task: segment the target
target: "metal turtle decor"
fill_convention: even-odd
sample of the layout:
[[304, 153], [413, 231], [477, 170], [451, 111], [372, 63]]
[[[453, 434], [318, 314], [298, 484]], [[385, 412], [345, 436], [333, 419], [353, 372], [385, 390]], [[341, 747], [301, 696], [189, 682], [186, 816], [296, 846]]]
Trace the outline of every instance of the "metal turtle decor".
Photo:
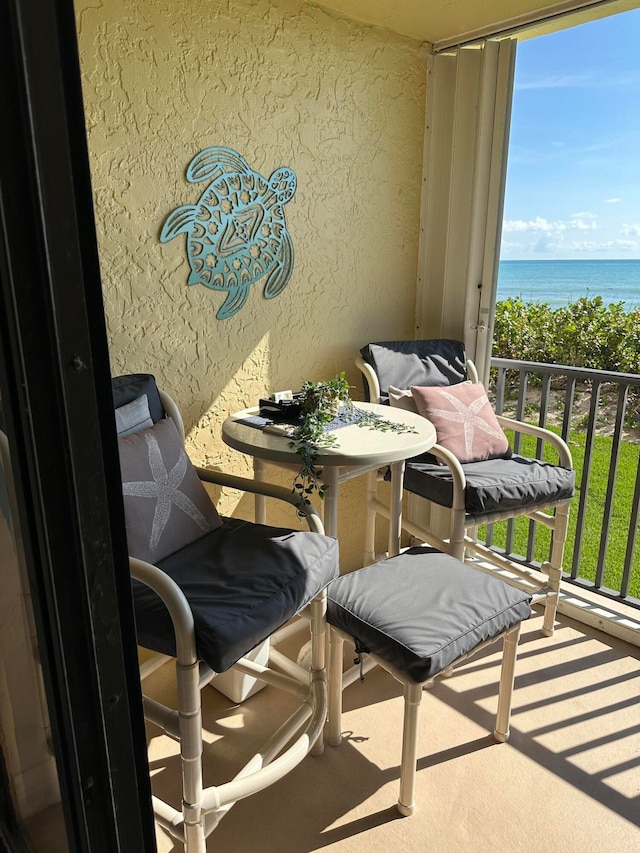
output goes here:
[[226, 292], [226, 298], [216, 315], [218, 319], [226, 319], [238, 312], [246, 302], [251, 285], [266, 275], [264, 295], [268, 300], [278, 296], [289, 282], [293, 268], [294, 252], [291, 238], [287, 230], [283, 207], [295, 195], [297, 180], [294, 171], [285, 167], [277, 168], [267, 180], [251, 169], [246, 161], [235, 151], [222, 147], [212, 147], [201, 151], [188, 166], [186, 176], [190, 183], [210, 182], [197, 204], [180, 206], [167, 217], [160, 235], [161, 242], [166, 243], [182, 233], [187, 234], [187, 255], [191, 269], [188, 285], [201, 284], [211, 289]]

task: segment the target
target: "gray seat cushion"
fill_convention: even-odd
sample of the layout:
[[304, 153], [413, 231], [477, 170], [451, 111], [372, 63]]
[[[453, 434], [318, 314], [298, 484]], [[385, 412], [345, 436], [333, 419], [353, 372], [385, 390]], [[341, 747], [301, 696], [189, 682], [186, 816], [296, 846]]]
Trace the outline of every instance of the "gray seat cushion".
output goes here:
[[[365, 362], [371, 365], [375, 371], [380, 385], [382, 402], [387, 402], [389, 385], [404, 389], [414, 386], [445, 386], [460, 383], [467, 379], [464, 343], [447, 339], [435, 339], [433, 340], [393, 341], [372, 342], [361, 348], [361, 354]], [[365, 392], [368, 387], [365, 382]]]
[[338, 578], [331, 584], [328, 594], [328, 622], [355, 639], [357, 648], [374, 653], [416, 683], [422, 683], [437, 674], [484, 641], [495, 637], [531, 615], [530, 594], [480, 570], [472, 568], [449, 556], [429, 548], [413, 548], [397, 556]]
[[[572, 497], [575, 490], [575, 471], [515, 454], [507, 459], [496, 459], [462, 464], [466, 479], [465, 502], [466, 513], [472, 516], [482, 516], [497, 512], [518, 510], [522, 511]], [[451, 507], [453, 498], [452, 476], [447, 466], [434, 464], [431, 457], [426, 456], [407, 461], [404, 482], [405, 489], [443, 506]]]
[[[158, 566], [180, 586], [188, 601], [194, 616], [198, 656], [217, 672], [223, 672], [296, 614], [338, 575], [338, 545], [335, 539], [316, 534], [255, 524], [238, 519], [225, 519], [223, 526], [159, 562]], [[138, 639], [141, 645], [161, 653], [175, 655], [174, 631], [166, 609], [156, 594], [142, 583], [133, 581], [133, 589]]]

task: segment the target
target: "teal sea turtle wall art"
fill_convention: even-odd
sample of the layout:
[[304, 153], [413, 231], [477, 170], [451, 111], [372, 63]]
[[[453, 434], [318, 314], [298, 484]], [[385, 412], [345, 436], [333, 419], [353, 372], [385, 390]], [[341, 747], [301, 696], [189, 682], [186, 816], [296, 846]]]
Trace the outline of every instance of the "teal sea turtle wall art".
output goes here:
[[293, 268], [294, 256], [293, 244], [286, 227], [284, 205], [295, 195], [297, 180], [294, 171], [285, 167], [277, 168], [267, 180], [251, 169], [246, 161], [235, 151], [222, 147], [212, 147], [201, 151], [188, 166], [186, 176], [190, 183], [210, 182], [196, 204], [180, 206], [167, 217], [160, 235], [161, 242], [167, 242], [184, 232], [187, 236], [187, 255], [191, 269], [188, 285], [200, 284], [226, 293], [226, 298], [216, 315], [218, 319], [226, 319], [238, 312], [246, 302], [251, 285], [265, 276], [264, 296], [269, 299], [278, 296], [289, 282]]

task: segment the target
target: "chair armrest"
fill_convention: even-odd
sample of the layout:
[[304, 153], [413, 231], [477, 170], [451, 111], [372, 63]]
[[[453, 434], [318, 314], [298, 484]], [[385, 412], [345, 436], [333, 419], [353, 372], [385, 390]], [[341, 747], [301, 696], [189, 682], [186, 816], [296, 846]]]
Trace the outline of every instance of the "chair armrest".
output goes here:
[[535, 437], [541, 440], [549, 442], [558, 452], [561, 466], [569, 469], [573, 469], [573, 465], [571, 452], [567, 444], [562, 438], [551, 431], [541, 427], [523, 422], [500, 415], [496, 415], [497, 419], [503, 429], [511, 429], [517, 432]]
[[466, 478], [461, 464], [455, 456], [447, 449], [435, 443], [428, 452], [444, 463], [449, 468], [452, 477], [453, 495], [453, 504], [452, 508], [464, 511], [465, 507], [465, 501], [464, 494], [466, 487]]
[[172, 419], [181, 438], [183, 445], [185, 441], [185, 433], [183, 420], [179, 410], [174, 400], [165, 392], [162, 389], [158, 388], [160, 399], [166, 415]]
[[363, 374], [368, 387], [369, 398], [369, 402], [376, 403], [380, 403], [380, 387], [377, 375], [374, 370], [362, 357], [358, 356], [356, 359], [355, 364]]
[[131, 577], [141, 582], [152, 589], [160, 598], [167, 609], [173, 624], [176, 643], [177, 660], [183, 665], [190, 665], [197, 661], [194, 621], [192, 611], [184, 594], [178, 585], [164, 572], [154, 565], [133, 557], [129, 557], [129, 563]]
[[294, 492], [283, 487], [235, 475], [227, 474], [213, 469], [196, 467], [198, 475], [202, 481], [247, 492], [281, 500], [294, 506], [299, 516], [304, 517], [311, 531], [324, 535], [324, 528], [319, 515], [313, 506], [307, 504]]

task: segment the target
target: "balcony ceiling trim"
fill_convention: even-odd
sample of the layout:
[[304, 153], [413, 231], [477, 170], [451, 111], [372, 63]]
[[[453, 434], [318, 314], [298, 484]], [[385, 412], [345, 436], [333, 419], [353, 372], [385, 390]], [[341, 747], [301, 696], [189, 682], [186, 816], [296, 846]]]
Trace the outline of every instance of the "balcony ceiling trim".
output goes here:
[[[499, 38], [512, 37], [524, 31], [542, 24], [552, 25], [556, 21], [579, 12], [583, 12], [602, 7], [620, 5], [619, 0], [562, 0], [564, 1], [542, 8], [538, 8], [526, 13], [493, 23], [489, 25], [457, 35], [451, 38], [441, 40], [433, 43], [433, 51], [437, 53], [472, 44], [481, 40]], [[637, 4], [624, 4], [628, 9]], [[552, 31], [554, 26], [549, 26], [547, 31]]]
[[523, 39], [552, 32], [640, 7], [640, 0], [486, 0], [482, 3], [474, 0], [307, 0], [308, 5], [317, 6], [349, 19], [385, 29], [424, 44], [438, 52], [460, 46], [465, 46], [486, 38], [500, 38], [516, 33]]

